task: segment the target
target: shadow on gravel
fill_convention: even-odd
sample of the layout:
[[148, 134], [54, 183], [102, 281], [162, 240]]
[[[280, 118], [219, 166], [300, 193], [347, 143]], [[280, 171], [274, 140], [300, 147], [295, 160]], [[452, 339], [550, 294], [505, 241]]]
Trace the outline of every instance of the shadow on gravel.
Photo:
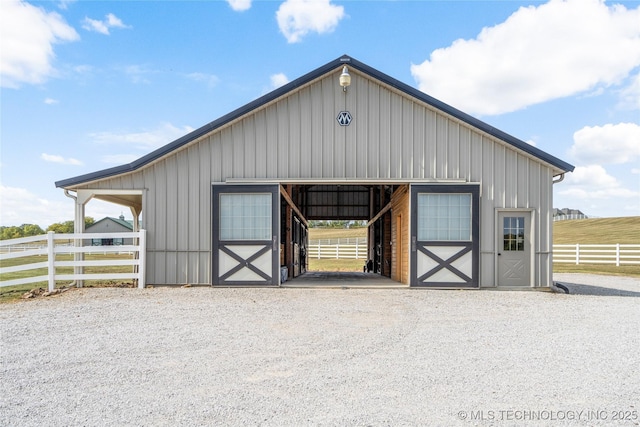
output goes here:
[[636, 291], [621, 289], [579, 284], [564, 282], [557, 282], [567, 287], [570, 295], [585, 295], [608, 296], [638, 297], [640, 297], [640, 291]]

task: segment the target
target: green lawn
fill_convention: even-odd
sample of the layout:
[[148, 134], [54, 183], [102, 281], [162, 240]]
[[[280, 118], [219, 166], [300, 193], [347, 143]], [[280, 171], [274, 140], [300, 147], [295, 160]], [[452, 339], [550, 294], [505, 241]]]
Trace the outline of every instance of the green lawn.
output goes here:
[[327, 271], [350, 272], [362, 272], [366, 260], [344, 259], [325, 259], [309, 258], [308, 262], [309, 266], [308, 267], [309, 271]]
[[[554, 223], [554, 244], [614, 244], [618, 243], [625, 244], [640, 244], [640, 217], [602, 218], [558, 221]], [[627, 265], [619, 266], [603, 264], [582, 264], [578, 265], [567, 263], [554, 263], [554, 272], [563, 273], [584, 273], [631, 276], [640, 277], [640, 265]]]
[[[34, 283], [0, 288], [0, 303], [17, 299], [24, 293], [36, 288], [42, 288], [46, 289], [48, 286], [48, 281], [43, 281]], [[105, 273], [124, 273], [132, 271], [133, 266], [88, 266], [83, 269], [86, 274]], [[47, 275], [47, 268], [37, 269], [17, 272], [0, 274], [0, 281], [5, 281], [29, 277]], [[8, 267], [43, 262], [47, 260], [47, 256], [29, 256], [31, 257], [18, 258], [0, 261], [0, 267]], [[126, 254], [85, 254], [85, 260], [94, 260], [131, 259], [132, 255]], [[121, 283], [122, 281], [105, 280], [103, 281], [90, 280], [85, 282], [85, 287], [101, 286], [110, 286]], [[73, 274], [73, 267], [59, 267], [55, 270], [57, 274]], [[69, 261], [73, 260], [73, 255], [67, 254], [61, 254], [56, 257], [56, 261]], [[61, 287], [69, 284], [69, 281], [56, 281], [56, 287]]]

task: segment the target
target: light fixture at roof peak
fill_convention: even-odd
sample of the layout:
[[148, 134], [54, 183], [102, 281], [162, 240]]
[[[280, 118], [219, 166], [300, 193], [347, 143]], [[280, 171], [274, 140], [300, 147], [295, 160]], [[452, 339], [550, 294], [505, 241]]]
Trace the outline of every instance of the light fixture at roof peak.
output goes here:
[[339, 80], [340, 85], [346, 93], [347, 88], [351, 83], [351, 77], [348, 71], [348, 69], [346, 65], [345, 65], [342, 70]]

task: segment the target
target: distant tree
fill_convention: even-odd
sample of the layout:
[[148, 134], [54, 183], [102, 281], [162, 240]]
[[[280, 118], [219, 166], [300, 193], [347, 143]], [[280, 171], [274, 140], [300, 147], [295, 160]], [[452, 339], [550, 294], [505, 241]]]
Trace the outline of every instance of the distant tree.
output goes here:
[[47, 231], [52, 231], [55, 233], [64, 234], [73, 233], [74, 231], [74, 221], [64, 221], [66, 222], [61, 222], [52, 224], [48, 226]]
[[22, 231], [19, 227], [15, 226], [3, 226], [1, 227], [0, 228], [0, 240], [4, 240], [18, 238], [22, 237]]
[[23, 235], [24, 237], [45, 234], [45, 231], [39, 226], [35, 224], [24, 224], [20, 227], [23, 229]]
[[[72, 221], [68, 221], [51, 224], [47, 229], [47, 231], [53, 231], [54, 233], [65, 234], [69, 234], [74, 233], [74, 221], [70, 220]], [[95, 223], [94, 217], [86, 216], [85, 219], [85, 228], [86, 228]]]
[[35, 224], [23, 224], [20, 226], [4, 226], [0, 227], [0, 240], [5, 240], [37, 235], [44, 234], [44, 232], [41, 227]]

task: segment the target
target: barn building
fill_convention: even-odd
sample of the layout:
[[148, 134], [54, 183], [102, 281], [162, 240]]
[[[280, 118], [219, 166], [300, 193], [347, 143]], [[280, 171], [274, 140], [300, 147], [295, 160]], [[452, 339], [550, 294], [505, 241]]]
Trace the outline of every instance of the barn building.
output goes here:
[[[125, 220], [124, 215], [120, 215], [118, 218], [110, 217], [105, 217], [97, 221], [84, 229], [85, 233], [116, 233], [129, 232], [133, 231], [133, 221]], [[114, 238], [84, 239], [84, 245], [100, 246], [123, 245], [131, 245], [134, 243], [132, 238]]]
[[280, 286], [282, 265], [292, 280], [305, 273], [308, 220], [368, 220], [368, 257], [374, 261], [374, 272], [411, 287], [450, 288], [549, 288], [552, 284], [552, 186], [575, 167], [413, 88], [349, 56], [343, 56], [129, 164], [55, 182], [75, 199], [76, 232], [82, 231], [85, 204], [94, 198], [130, 207], [137, 230], [139, 214], [147, 231], [147, 284], [209, 284], [215, 286]]

